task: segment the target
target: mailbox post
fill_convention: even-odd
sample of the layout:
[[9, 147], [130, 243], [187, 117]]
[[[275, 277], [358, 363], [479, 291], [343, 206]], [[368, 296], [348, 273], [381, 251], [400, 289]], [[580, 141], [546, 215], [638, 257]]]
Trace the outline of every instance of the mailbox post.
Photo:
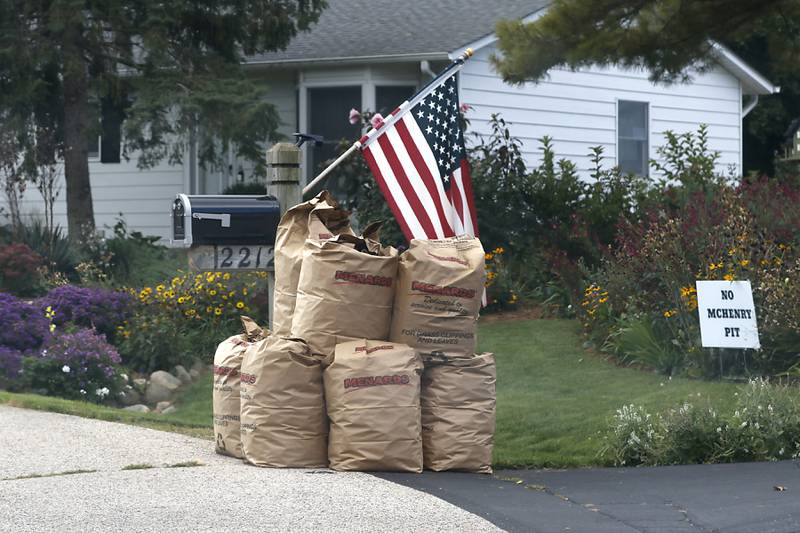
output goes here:
[[[291, 207], [300, 203], [302, 198], [301, 188], [299, 183], [300, 151], [299, 147], [294, 144], [281, 142], [274, 145], [267, 151], [268, 181], [267, 193], [278, 199], [281, 217]], [[271, 330], [273, 326], [274, 298], [274, 265], [268, 278], [269, 325]]]

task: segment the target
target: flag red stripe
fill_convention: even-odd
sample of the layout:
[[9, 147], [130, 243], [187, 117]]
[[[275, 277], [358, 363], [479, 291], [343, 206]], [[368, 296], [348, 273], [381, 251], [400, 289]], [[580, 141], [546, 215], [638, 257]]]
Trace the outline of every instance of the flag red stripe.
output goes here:
[[478, 227], [476, 210], [470, 172], [469, 171], [469, 163], [465, 157], [460, 163], [462, 183], [463, 183], [465, 195], [467, 199], [468, 207], [472, 221], [475, 237], [479, 237], [479, 231]]
[[463, 222], [464, 220], [464, 208], [460, 192], [457, 181], [451, 174], [450, 181], [450, 187], [448, 191], [449, 196], [451, 202], [456, 210], [457, 215], [460, 219], [462, 221], [462, 227], [466, 225]]
[[436, 238], [436, 232], [427, 212], [420, 201], [419, 198], [403, 168], [396, 154], [392, 144], [386, 135], [381, 135], [377, 140], [394, 174], [397, 181], [404, 193], [412, 209], [423, 228], [427, 238]]
[[367, 149], [362, 152], [366, 161], [372, 172], [378, 184], [381, 191], [397, 221], [404, 235], [409, 241], [413, 238], [412, 233], [402, 214], [402, 213], [390, 191], [378, 166], [370, 149]]
[[445, 237], [450, 237], [455, 235], [444, 212], [439, 193], [436, 185], [434, 176], [432, 175], [428, 166], [424, 160], [403, 119], [394, 125], [412, 161], [428, 191], [434, 203]]

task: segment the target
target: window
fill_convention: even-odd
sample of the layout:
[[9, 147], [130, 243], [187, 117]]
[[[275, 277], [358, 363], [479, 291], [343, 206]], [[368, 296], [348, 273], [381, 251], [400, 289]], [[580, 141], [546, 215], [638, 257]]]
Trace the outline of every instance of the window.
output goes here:
[[385, 117], [393, 111], [402, 103], [415, 94], [415, 86], [376, 86], [376, 112], [380, 113]]
[[324, 136], [324, 142], [322, 146], [310, 146], [312, 175], [316, 175], [323, 168], [323, 163], [337, 155], [337, 147], [342, 140], [353, 141], [358, 139], [361, 135], [360, 124], [351, 125], [347, 119], [351, 108], [361, 109], [361, 86], [346, 86], [342, 87], [308, 88], [308, 101], [309, 117], [308, 132]]
[[121, 127], [124, 116], [124, 111], [121, 104], [116, 102], [109, 98], [104, 98], [100, 104], [99, 135], [98, 128], [92, 128], [89, 133], [88, 143], [88, 159], [98, 160], [102, 163], [119, 163], [121, 149]]
[[102, 100], [101, 109], [101, 129], [100, 152], [100, 161], [103, 163], [120, 163], [121, 133], [121, 128], [124, 116], [123, 102], [117, 102], [110, 98], [106, 98]]
[[644, 176], [648, 176], [649, 159], [648, 102], [621, 101], [621, 99], [618, 103], [618, 122], [617, 126], [618, 144], [618, 166], [624, 172]]

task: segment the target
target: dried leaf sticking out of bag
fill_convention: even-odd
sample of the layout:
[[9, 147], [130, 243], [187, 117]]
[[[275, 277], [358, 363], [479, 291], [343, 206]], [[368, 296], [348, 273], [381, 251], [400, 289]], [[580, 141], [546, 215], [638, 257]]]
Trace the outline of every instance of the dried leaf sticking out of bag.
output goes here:
[[437, 240], [412, 240], [409, 249], [400, 256], [397, 285], [390, 337], [392, 341], [405, 343], [415, 348], [426, 361], [432, 356], [471, 357], [476, 347], [476, 328], [486, 279], [484, 251], [479, 239], [468, 237], [457, 237]]
[[302, 340], [271, 336], [251, 346], [246, 352], [242, 366], [241, 405], [241, 433], [243, 456], [246, 461], [257, 466], [276, 467], [303, 467], [314, 468], [327, 467], [327, 447], [328, 425], [326, 418], [321, 364], [323, 357], [312, 354], [308, 345]]
[[273, 327], [275, 335], [286, 336], [290, 334], [305, 239], [326, 240], [341, 233], [352, 234], [349, 222], [349, 212], [341, 208], [338, 203], [328, 191], [322, 191], [313, 199], [290, 208], [282, 217], [277, 230], [274, 261], [275, 268], [274, 307]]
[[324, 381], [328, 415], [331, 423], [328, 452], [331, 468], [337, 470], [422, 472], [422, 457], [419, 392], [422, 363], [415, 351], [408, 346], [384, 341], [358, 340], [337, 344], [332, 364], [324, 370]]
[[489, 352], [468, 358], [441, 359], [435, 363], [428, 361], [423, 374], [421, 391], [423, 452], [425, 468], [436, 471], [453, 470], [481, 473], [491, 473], [492, 452], [495, 427], [496, 383], [496, 372], [494, 356]]
[[260, 328], [251, 318], [241, 317], [244, 329], [243, 334], [230, 337], [218, 345], [214, 358], [214, 375], [212, 399], [213, 403], [214, 427], [217, 453], [242, 458], [240, 434], [240, 374], [243, 357], [246, 350], [253, 343], [260, 340], [270, 333]]
[[365, 233], [365, 237], [359, 238], [348, 235], [341, 235], [324, 242], [315, 241], [310, 239], [306, 241], [291, 336], [305, 339], [318, 354], [333, 355], [337, 335], [355, 338], [388, 338], [391, 316], [398, 256], [395, 248], [382, 246], [372, 237], [375, 233]]

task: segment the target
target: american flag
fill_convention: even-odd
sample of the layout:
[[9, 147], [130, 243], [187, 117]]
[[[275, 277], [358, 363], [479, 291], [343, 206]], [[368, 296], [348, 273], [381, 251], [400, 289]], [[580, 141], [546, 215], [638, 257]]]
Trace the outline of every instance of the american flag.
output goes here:
[[407, 239], [431, 239], [462, 235], [477, 236], [478, 230], [471, 182], [460, 120], [457, 76], [456, 72], [448, 77], [438, 80], [401, 105], [359, 141], [365, 158], [381, 190]]

